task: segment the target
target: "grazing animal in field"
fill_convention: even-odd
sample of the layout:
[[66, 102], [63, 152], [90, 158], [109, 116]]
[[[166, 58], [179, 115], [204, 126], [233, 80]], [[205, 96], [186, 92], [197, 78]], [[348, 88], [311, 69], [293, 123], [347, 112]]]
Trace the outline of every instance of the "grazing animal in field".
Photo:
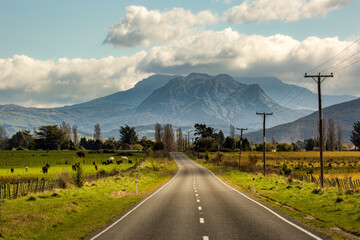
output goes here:
[[108, 165], [107, 161], [101, 161], [102, 165]]
[[45, 167], [42, 167], [42, 171], [45, 175], [45, 172], [47, 174], [48, 173], [48, 169], [47, 166], [43, 166]]
[[95, 170], [98, 170], [98, 166], [99, 165], [95, 164]]
[[11, 168], [11, 173], [14, 173], [14, 168]]
[[116, 160], [116, 161], [118, 165], [122, 163], [124, 161], [120, 160]]
[[125, 156], [123, 156], [122, 155], [121, 160], [126, 161], [128, 161], [128, 158]]
[[50, 169], [50, 164], [48, 163], [47, 162], [45, 166], [48, 168], [46, 169]]
[[94, 165], [96, 165], [94, 161], [93, 164]]
[[128, 163], [131, 164], [133, 163], [132, 160], [128, 160]]
[[29, 168], [27, 167], [26, 166], [25, 171], [28, 172]]
[[107, 161], [108, 164], [112, 164], [114, 161], [114, 157], [110, 157]]
[[79, 158], [84, 158], [85, 157], [85, 153], [81, 151], [80, 151], [76, 153]]

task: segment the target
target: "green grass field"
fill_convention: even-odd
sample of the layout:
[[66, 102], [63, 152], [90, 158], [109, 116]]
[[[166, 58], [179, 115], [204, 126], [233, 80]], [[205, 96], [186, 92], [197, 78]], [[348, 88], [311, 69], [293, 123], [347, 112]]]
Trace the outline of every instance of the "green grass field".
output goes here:
[[[88, 182], [82, 188], [70, 187], [66, 189], [58, 189], [54, 191], [37, 194], [32, 194], [13, 200], [6, 200], [0, 201], [0, 239], [64, 239], [68, 240], [85, 238], [142, 199], [152, 191], [170, 178], [172, 173], [177, 169], [175, 162], [164, 158], [155, 159], [150, 156], [146, 161], [141, 164], [139, 168], [130, 172], [118, 174], [114, 176]], [[135, 195], [135, 178], [138, 182], [139, 195]]]
[[[116, 164], [102, 165], [100, 161], [106, 161], [110, 157], [114, 157], [115, 160], [120, 160], [122, 152], [116, 153], [110, 153], [92, 154], [85, 150], [85, 159], [79, 159], [76, 154], [76, 151], [44, 151], [39, 150], [35, 151], [0, 151], [0, 182], [5, 181], [21, 179], [38, 178], [55, 179], [60, 172], [74, 172], [71, 165], [80, 160], [84, 162], [84, 177], [96, 174], [100, 170], [107, 172], [119, 170], [124, 170], [132, 166], [147, 154], [143, 152], [131, 152], [132, 156], [128, 156], [126, 157], [134, 163], [130, 164], [126, 162], [119, 164]], [[50, 163], [50, 168], [47, 174], [42, 173], [42, 168], [46, 163]], [[96, 171], [93, 162], [95, 162], [98, 166], [98, 171]], [[14, 168], [14, 173], [11, 173], [11, 168]], [[25, 171], [25, 167], [28, 167], [28, 172]]]
[[[266, 165], [269, 171], [279, 169], [285, 163], [296, 173], [305, 173], [312, 169], [313, 172], [317, 177], [320, 173], [320, 167], [319, 152], [266, 152]], [[326, 151], [324, 154], [325, 176], [336, 178], [334, 177], [342, 178], [346, 176], [356, 179], [360, 179], [360, 151], [352, 151], [332, 152]], [[263, 164], [263, 152], [242, 152], [241, 164], [247, 164], [249, 156], [255, 156], [257, 159], [257, 165], [262, 168]], [[226, 162], [234, 162], [238, 165], [239, 157], [239, 152], [222, 153], [226, 156]], [[210, 159], [216, 156], [216, 152], [208, 154]], [[200, 154], [204, 159], [204, 153]]]

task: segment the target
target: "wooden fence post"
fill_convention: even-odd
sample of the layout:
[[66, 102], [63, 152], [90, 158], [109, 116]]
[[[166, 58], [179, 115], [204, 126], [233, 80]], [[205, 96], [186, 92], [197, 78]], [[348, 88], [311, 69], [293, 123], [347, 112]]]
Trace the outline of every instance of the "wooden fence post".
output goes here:
[[39, 180], [37, 179], [35, 191], [35, 194], [38, 190]]
[[15, 198], [18, 198], [19, 192], [20, 182], [18, 179], [16, 190]]

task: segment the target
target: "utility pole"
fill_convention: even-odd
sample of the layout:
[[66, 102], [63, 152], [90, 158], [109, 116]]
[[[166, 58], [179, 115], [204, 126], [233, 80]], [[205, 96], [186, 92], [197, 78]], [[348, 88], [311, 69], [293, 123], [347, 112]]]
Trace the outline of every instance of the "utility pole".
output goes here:
[[266, 116], [271, 115], [273, 115], [273, 113], [267, 113], [263, 112], [263, 113], [256, 112], [257, 115], [262, 115], [263, 119], [263, 165], [264, 177], [266, 173], [266, 166], [265, 157], [266, 145], [266, 141], [265, 128]]
[[320, 73], [317, 75], [307, 75], [307, 73], [306, 72], [304, 78], [311, 78], [317, 83], [318, 93], [318, 98], [319, 126], [319, 133], [320, 161], [321, 168], [320, 179], [321, 188], [325, 187], [324, 186], [324, 170], [323, 151], [323, 118], [322, 107], [321, 88], [321, 83], [328, 77], [333, 77], [333, 72], [329, 75], [321, 75]]
[[240, 130], [241, 134], [240, 137], [239, 146], [240, 144], [239, 151], [239, 169], [240, 171], [240, 167], [241, 153], [241, 145], [242, 139], [243, 131], [248, 130], [247, 128], [237, 128], [235, 129]]

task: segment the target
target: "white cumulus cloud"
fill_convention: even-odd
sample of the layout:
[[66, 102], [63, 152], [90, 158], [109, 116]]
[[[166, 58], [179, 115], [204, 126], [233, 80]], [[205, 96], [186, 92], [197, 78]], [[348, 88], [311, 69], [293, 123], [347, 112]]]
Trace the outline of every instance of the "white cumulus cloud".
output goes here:
[[[220, 31], [209, 30], [167, 41], [159, 46], [155, 46], [147, 51], [141, 51], [129, 57], [108, 57], [100, 59], [71, 59], [63, 58], [56, 60], [37, 60], [27, 56], [19, 55], [6, 59], [0, 59], [0, 104], [13, 103], [28, 106], [58, 106], [83, 102], [131, 88], [139, 81], [155, 73], [184, 75], [194, 72], [201, 72], [216, 75], [222, 73], [227, 73], [233, 76], [252, 77], [273, 76], [289, 83], [295, 83], [309, 70], [334, 56], [352, 44], [352, 46], [329, 62], [309, 73], [314, 74], [320, 72], [329, 73], [337, 69], [348, 66], [340, 72], [334, 71], [335, 77], [327, 79], [324, 83], [323, 92], [330, 94], [348, 94], [359, 95], [360, 83], [357, 78], [360, 74], [359, 64], [349, 65], [360, 59], [360, 42], [344, 41], [337, 38], [327, 38], [309, 37], [301, 42], [289, 36], [279, 34], [271, 36], [251, 35], [242, 34], [230, 28]], [[307, 79], [300, 82], [305, 85], [312, 80]]]
[[241, 4], [230, 9], [224, 14], [226, 20], [231, 23], [245, 23], [269, 21], [274, 20], [287, 21], [289, 22], [307, 18], [320, 17], [324, 17], [330, 11], [344, 7], [352, 1], [350, 0], [277, 0], [244, 0]]
[[18, 104], [25, 106], [58, 106], [77, 103], [89, 100], [133, 87], [136, 82], [150, 75], [138, 71], [137, 67], [139, 60], [143, 58], [144, 52], [140, 52], [130, 57], [122, 57], [116, 58], [111, 56], [100, 59], [72, 59], [62, 58], [55, 61], [51, 60], [44, 61], [35, 59], [22, 55], [16, 55], [12, 58], [6, 59], [0, 59], [0, 100], [1, 104], [11, 103]]
[[155, 10], [149, 10], [142, 6], [130, 6], [126, 8], [127, 14], [109, 29], [109, 31], [104, 42], [119, 47], [132, 47], [140, 45], [146, 46], [154, 42], [159, 43], [189, 35], [195, 32], [202, 26], [217, 22], [217, 17], [209, 11], [202, 11], [196, 14], [182, 8], [175, 8], [171, 10], [162, 12]]

